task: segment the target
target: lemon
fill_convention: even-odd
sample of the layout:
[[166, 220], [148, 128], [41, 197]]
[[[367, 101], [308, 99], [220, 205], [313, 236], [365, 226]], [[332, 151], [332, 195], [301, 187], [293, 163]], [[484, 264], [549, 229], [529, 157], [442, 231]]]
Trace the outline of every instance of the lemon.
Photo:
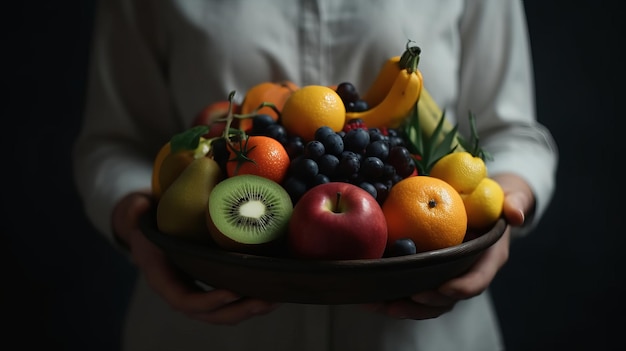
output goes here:
[[345, 106], [339, 95], [330, 87], [318, 85], [309, 85], [300, 88], [292, 93], [285, 102], [281, 115], [281, 124], [284, 126], [288, 133], [299, 136], [307, 141], [313, 140], [316, 130], [323, 126], [327, 126], [335, 131], [339, 131], [343, 128], [345, 121]]
[[486, 177], [483, 178], [472, 192], [468, 194], [461, 194], [467, 215], [468, 228], [478, 230], [490, 229], [500, 217], [502, 213], [504, 200], [504, 192], [500, 185], [493, 179]]
[[487, 175], [487, 168], [483, 159], [477, 156], [473, 156], [470, 152], [462, 151], [460, 152], [453, 152], [444, 156], [435, 163], [430, 171], [429, 175], [436, 178], [442, 179], [448, 183], [461, 194], [470, 194]]

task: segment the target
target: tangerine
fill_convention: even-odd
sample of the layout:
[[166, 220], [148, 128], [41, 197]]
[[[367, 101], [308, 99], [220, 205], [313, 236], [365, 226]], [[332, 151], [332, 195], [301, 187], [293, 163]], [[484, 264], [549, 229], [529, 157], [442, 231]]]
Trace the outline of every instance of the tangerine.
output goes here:
[[392, 187], [382, 207], [388, 226], [388, 245], [399, 239], [410, 238], [415, 244], [419, 252], [434, 250], [461, 244], [467, 230], [467, 217], [463, 201], [460, 195], [451, 185], [440, 179], [428, 176], [411, 176], [400, 181]]
[[469, 229], [481, 231], [490, 228], [500, 217], [502, 213], [504, 201], [504, 192], [500, 185], [493, 179], [485, 177], [471, 193], [467, 194], [461, 194], [467, 214]]
[[238, 142], [229, 142], [229, 158], [226, 164], [227, 174], [230, 177], [243, 174], [251, 174], [261, 176], [272, 180], [280, 184], [285, 177], [290, 164], [290, 159], [283, 145], [277, 140], [271, 137], [258, 135], [259, 136], [250, 136]]
[[[300, 88], [296, 84], [290, 81], [272, 82], [269, 81], [260, 83], [252, 87], [246, 94], [240, 108], [240, 114], [247, 114], [253, 113], [258, 114], [266, 114], [272, 117], [274, 121], [278, 121], [279, 115], [270, 107], [266, 106], [259, 108], [263, 103], [272, 103], [278, 111], [281, 111], [286, 101], [291, 94]], [[248, 131], [252, 126], [252, 120], [249, 118], [238, 121], [240, 130]]]
[[339, 95], [330, 87], [319, 85], [309, 85], [301, 88], [293, 93], [284, 104], [281, 116], [281, 123], [290, 134], [299, 136], [307, 141], [313, 140], [315, 136], [315, 131], [322, 126], [327, 126], [337, 132], [341, 130], [345, 123], [345, 106]]
[[487, 174], [487, 168], [483, 159], [468, 152], [464, 151], [453, 152], [444, 156], [435, 163], [430, 171], [429, 176], [441, 179], [445, 181], [449, 184], [461, 194], [467, 194], [471, 193]]

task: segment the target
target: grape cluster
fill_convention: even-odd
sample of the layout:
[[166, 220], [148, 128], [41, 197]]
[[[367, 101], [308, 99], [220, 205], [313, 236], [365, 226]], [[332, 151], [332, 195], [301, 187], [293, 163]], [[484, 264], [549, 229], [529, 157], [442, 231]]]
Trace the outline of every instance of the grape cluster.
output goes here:
[[415, 169], [413, 159], [396, 130], [392, 129], [384, 130], [375, 128], [369, 129], [359, 120], [348, 122], [342, 131], [336, 132], [327, 127], [321, 127], [316, 131], [314, 140], [306, 142], [301, 153], [295, 156], [292, 161], [285, 181], [283, 185], [295, 202], [306, 191], [316, 185], [332, 181], [352, 183], [364, 189], [382, 204], [393, 184], [411, 175]]

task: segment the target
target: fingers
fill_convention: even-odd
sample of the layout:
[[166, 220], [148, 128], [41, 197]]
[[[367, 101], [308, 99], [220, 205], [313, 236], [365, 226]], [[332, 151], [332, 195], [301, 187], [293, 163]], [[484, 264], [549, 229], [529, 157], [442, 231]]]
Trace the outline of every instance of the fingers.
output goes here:
[[485, 252], [471, 268], [467, 273], [457, 278], [452, 279], [441, 286], [438, 290], [441, 294], [458, 300], [471, 298], [484, 292], [495, 277], [497, 273], [509, 258], [510, 229], [508, 226], [502, 237], [492, 246], [485, 251]]
[[170, 262], [160, 249], [140, 233], [132, 236], [132, 249], [134, 260], [150, 287], [173, 309], [194, 319], [213, 324], [233, 325], [255, 316], [265, 314], [274, 310], [279, 305], [258, 299], [244, 298], [230, 291], [219, 289], [207, 291], [200, 288], [194, 284], [174, 266]]
[[418, 293], [406, 299], [396, 301], [364, 305], [368, 310], [395, 318], [404, 319], [424, 319], [435, 318], [453, 309], [457, 301], [468, 299], [482, 294], [489, 286], [499, 270], [505, 264], [509, 257], [510, 227], [508, 227], [500, 239], [483, 254], [467, 273], [457, 278], [452, 279], [444, 284], [437, 290]]
[[501, 186], [504, 192], [505, 196], [503, 211], [504, 216], [509, 224], [513, 226], [522, 226], [528, 214], [532, 213], [535, 203], [534, 196], [529, 186], [523, 179], [516, 175], [506, 173], [508, 174], [502, 174], [494, 175], [493, 179], [497, 181]]

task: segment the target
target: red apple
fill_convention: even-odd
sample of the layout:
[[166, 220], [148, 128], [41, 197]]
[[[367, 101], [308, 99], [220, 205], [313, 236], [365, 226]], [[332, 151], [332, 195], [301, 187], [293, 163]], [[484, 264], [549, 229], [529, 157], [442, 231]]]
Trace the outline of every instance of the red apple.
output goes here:
[[[210, 125], [210, 130], [204, 137], [208, 139], [212, 137], [221, 136], [227, 123], [224, 121], [215, 121], [218, 119], [227, 117], [230, 101], [225, 100], [211, 103], [204, 107], [198, 114], [192, 122], [192, 126], [203, 125]], [[239, 120], [234, 118], [231, 127], [235, 128], [238, 126]], [[233, 113], [238, 113], [239, 107], [237, 104], [233, 104]]]
[[315, 186], [309, 190], [297, 201], [290, 220], [288, 234], [288, 241], [290, 252], [294, 257], [308, 259], [338, 260], [353, 259], [377, 259], [383, 256], [387, 240], [387, 224], [381, 208], [374, 197], [358, 186], [343, 182], [331, 182]]

